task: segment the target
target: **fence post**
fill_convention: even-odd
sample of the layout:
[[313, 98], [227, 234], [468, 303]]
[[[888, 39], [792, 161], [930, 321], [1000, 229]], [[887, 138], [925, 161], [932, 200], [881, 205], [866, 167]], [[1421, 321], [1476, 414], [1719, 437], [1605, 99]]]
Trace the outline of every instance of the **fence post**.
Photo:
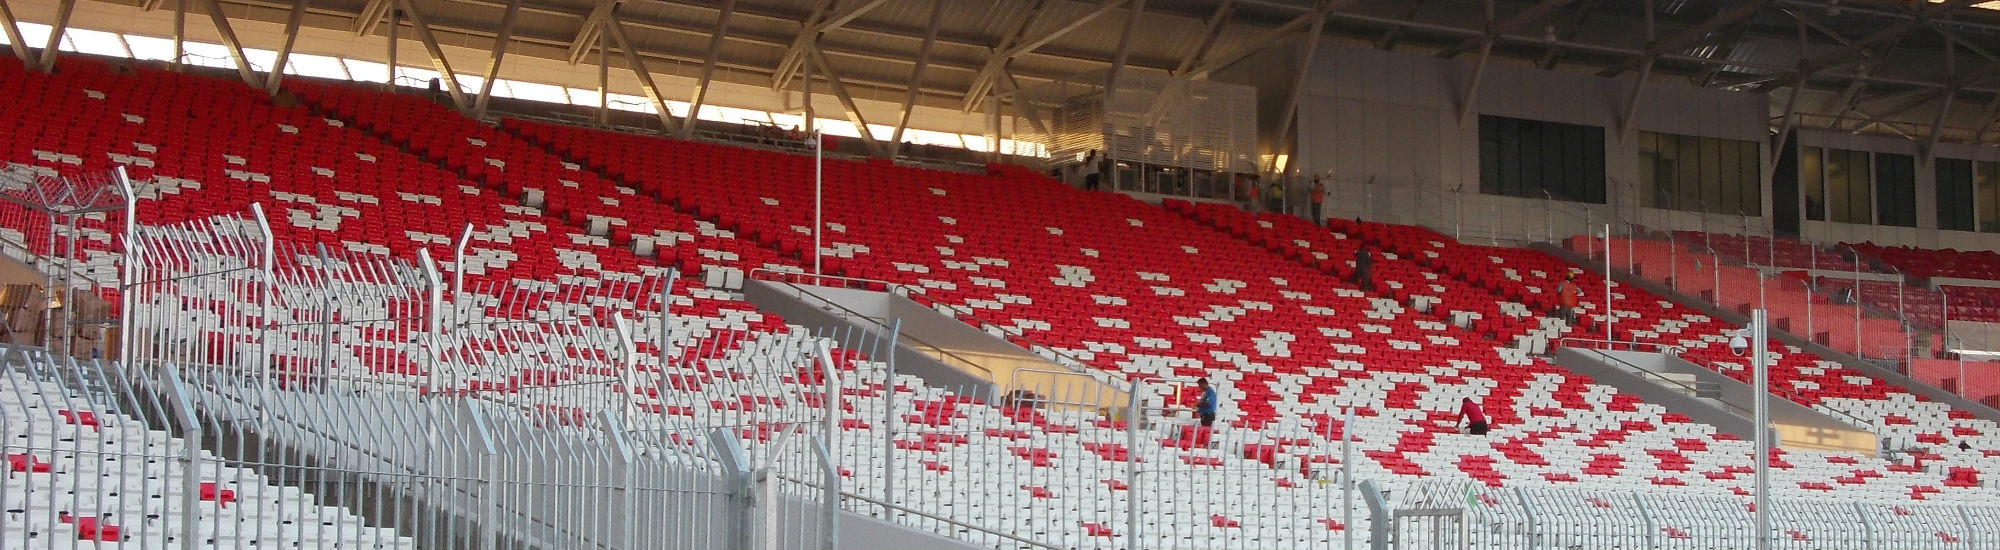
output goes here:
[[1529, 547], [1539, 547], [1542, 538], [1541, 525], [1536, 513], [1534, 505], [1523, 489], [1516, 487], [1514, 491], [1517, 499], [1521, 502], [1525, 519], [1527, 537], [1529, 541]]
[[271, 297], [276, 290], [274, 271], [274, 237], [260, 203], [251, 203], [250, 208], [260, 236], [258, 276], [260, 276], [259, 300], [260, 314], [258, 333], [259, 337], [258, 349], [261, 355], [257, 360], [259, 371], [263, 374], [262, 387], [267, 390], [273, 387], [272, 379], [271, 348], [272, 334], [275, 330], [272, 318], [273, 309]]
[[1125, 426], [1127, 450], [1130, 454], [1126, 457], [1127, 471], [1127, 543], [1126, 547], [1130, 550], [1140, 549], [1140, 529], [1141, 521], [1136, 499], [1132, 495], [1138, 491], [1138, 478], [1141, 473], [1139, 463], [1139, 430], [1143, 421], [1140, 396], [1144, 390], [1144, 380], [1134, 378], [1129, 389]]
[[481, 411], [470, 399], [458, 400], [460, 410], [474, 437], [475, 451], [479, 480], [477, 492], [480, 509], [479, 548], [498, 548], [499, 512], [499, 490], [495, 480], [498, 468], [495, 463], [500, 460], [492, 432]]
[[895, 406], [896, 388], [898, 375], [895, 354], [900, 332], [900, 318], [890, 320], [889, 341], [889, 349], [885, 354], [876, 356], [886, 358], [887, 369], [883, 392], [884, 409], [882, 422], [883, 446], [882, 464], [883, 482], [882, 501], [886, 504], [894, 505], [898, 503], [894, 497], [897, 468], [897, 462], [894, 444], [897, 428]]
[[841, 412], [840, 380], [837, 365], [832, 356], [832, 339], [819, 338], [816, 355], [821, 366], [823, 387], [822, 412], [823, 417], [822, 434], [815, 446], [825, 470], [826, 480], [824, 484], [820, 526], [823, 548], [831, 550], [836, 547], [838, 539], [838, 512], [841, 499], [841, 481], [838, 468], [838, 458], [829, 450], [837, 447], [837, 438], [840, 432]]
[[1857, 502], [1852, 505], [1863, 528], [1864, 541], [1866, 550], [1878, 550], [1880, 546], [1877, 541], [1877, 530], [1867, 514], [1863, 503]]
[[[437, 340], [443, 333], [443, 294], [442, 283], [437, 264], [426, 249], [418, 249], [418, 263], [425, 281], [426, 291], [424, 299], [428, 308], [426, 323], [426, 335], [421, 346], [425, 348], [425, 353], [419, 354], [422, 368], [427, 377], [427, 383], [431, 391], [439, 390], [439, 357], [442, 351], [438, 349]], [[459, 322], [455, 315], [454, 322]]]
[[1635, 491], [1634, 497], [1645, 526], [1647, 544], [1649, 548], [1660, 548], [1658, 537], [1660, 529], [1643, 494]]
[[181, 549], [186, 550], [195, 550], [201, 537], [199, 526], [201, 485], [200, 470], [200, 447], [203, 436], [203, 429], [193, 407], [192, 398], [178, 373], [177, 365], [167, 364], [160, 367], [173, 418], [182, 433], [182, 461], [181, 528]]
[[617, 417], [609, 411], [600, 410], [598, 414], [601, 430], [614, 451], [611, 455], [615, 462], [614, 476], [621, 481], [616, 489], [621, 496], [619, 505], [620, 513], [618, 530], [619, 542], [618, 547], [622, 550], [630, 550], [638, 547], [636, 539], [637, 507], [637, 496], [634, 486], [634, 475], [632, 471], [635, 453]]
[[733, 536], [728, 547], [746, 549], [761, 548], [760, 527], [756, 525], [756, 509], [762, 495], [753, 484], [753, 475], [747, 454], [743, 451], [735, 435], [727, 428], [717, 428], [709, 432], [708, 441], [725, 475], [729, 490], [731, 509], [720, 512], [729, 519], [730, 528], [726, 530]]

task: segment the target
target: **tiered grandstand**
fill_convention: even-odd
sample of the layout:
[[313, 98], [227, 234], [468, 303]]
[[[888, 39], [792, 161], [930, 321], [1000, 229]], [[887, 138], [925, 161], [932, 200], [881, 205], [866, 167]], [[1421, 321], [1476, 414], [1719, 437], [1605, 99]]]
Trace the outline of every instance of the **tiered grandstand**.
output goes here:
[[[1547, 219], [1580, 232], [1566, 239], [1500, 238], [1511, 221], [1488, 220], [1490, 244], [1470, 244], [1385, 207], [1343, 209], [1388, 214], [1345, 220], [1306, 209], [1318, 173], [1337, 186], [1358, 139], [1319, 123], [1283, 137], [1303, 168], [1217, 152], [1167, 92], [1142, 88], [1154, 112], [1124, 113], [1102, 88], [1052, 104], [1044, 94], [1114, 83], [1127, 60], [1024, 87], [1007, 74], [1009, 110], [1057, 109], [1002, 131], [995, 105], [985, 153], [879, 144], [846, 88], [834, 92], [867, 139], [792, 131], [769, 112], [758, 122], [702, 119], [700, 100], [576, 118], [572, 108], [380, 83], [203, 68], [17, 45], [22, 63], [0, 62], [0, 174], [0, 424], [9, 473], [0, 491], [0, 548], [646, 548], [667, 547], [1292, 548], [1374, 544], [1407, 548], [2000, 548], [2000, 386], [1990, 382], [1999, 355], [2000, 245], [1969, 251], [1833, 239], [1823, 217], [1736, 233]], [[1539, 197], [1470, 175], [1453, 200], [1508, 204], [1578, 202], [1616, 214], [1635, 198], [1550, 192], [1599, 156], [1537, 168]], [[1077, 24], [1119, 8], [1133, 20], [1214, 9], [1209, 33], [1279, 28], [1264, 1], [1161, 6], [1110, 1]], [[1497, 146], [1573, 132], [1504, 104], [1455, 116], [1517, 131], [1469, 140], [1514, 168], [1529, 148]], [[878, 35], [894, 26], [844, 2], [822, 2], [799, 22], [814, 36], [860, 19]], [[590, 56], [634, 51], [610, 4], [575, 43]], [[1086, 189], [1065, 130], [1091, 135], [1114, 160], [1093, 167], [1110, 189]], [[1292, 94], [1405, 110], [1306, 81], [1373, 58], [1303, 68]], [[361, 9], [420, 31], [443, 73], [446, 53], [410, 2]], [[1173, 74], [1276, 89], [1195, 52]], [[1776, 338], [1753, 350], [1738, 341], [1752, 310], [1766, 311]], [[1126, 117], [1167, 138], [1134, 150], [1114, 150]], [[1481, 403], [1493, 431], [1477, 436], [1457, 426], [1464, 398]], [[1221, 404], [1213, 427], [1197, 422], [1198, 378], [1212, 383]], [[992, 54], [1048, 45], [1024, 22]], [[1327, 2], [1294, 25], [1318, 32], [1348, 3]], [[1757, 31], [1764, 5], [1713, 10]], [[935, 2], [920, 76], [941, 19], [969, 6]], [[849, 309], [864, 301], [916, 308], [895, 319]], [[1558, 1], [1515, 17], [1589, 18]], [[768, 24], [785, 10], [747, 1], [742, 15]], [[801, 39], [800, 64], [827, 70], [820, 47]], [[1757, 427], [1749, 408], [1761, 398], [1784, 418]], [[716, 29], [699, 86], [707, 86], [725, 33]], [[1479, 71], [1506, 30], [1488, 21]], [[739, 7], [666, 3], [674, 9], [714, 9], [722, 28]], [[1638, 118], [1650, 144], [1676, 123]], [[913, 76], [898, 137], [926, 82]], [[1582, 155], [1582, 138], [1531, 154]], [[1567, 287], [1581, 296], [1573, 319], [1558, 312]], [[1858, 147], [1796, 138], [1766, 147]], [[648, 93], [659, 95], [639, 56], [630, 58]], [[1000, 155], [1001, 138], [1044, 141]], [[1264, 47], [1234, 36], [1252, 67]], [[1752, 434], [1769, 431], [1779, 446], [1762, 455]], [[1767, 357], [1768, 387], [1755, 387], [1757, 356]], [[787, 91], [787, 60], [769, 84]]]

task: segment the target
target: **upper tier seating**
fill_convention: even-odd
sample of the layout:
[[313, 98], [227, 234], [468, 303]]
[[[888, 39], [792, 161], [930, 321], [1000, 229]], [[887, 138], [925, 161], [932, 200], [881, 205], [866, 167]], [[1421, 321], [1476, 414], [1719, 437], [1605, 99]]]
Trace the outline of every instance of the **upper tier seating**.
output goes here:
[[1774, 238], [1760, 235], [1741, 235], [1722, 233], [1706, 233], [1698, 231], [1674, 231], [1674, 240], [1691, 247], [1705, 248], [1724, 257], [1740, 261], [1783, 268], [1840, 271], [1853, 271], [1860, 265], [1855, 259], [1837, 251], [1824, 249], [1796, 239], [1785, 237]]
[[1980, 250], [1964, 251], [1953, 249], [1938, 250], [1904, 246], [1884, 246], [1866, 242], [1845, 243], [1864, 253], [1878, 258], [1904, 272], [1919, 278], [1945, 277], [1990, 280], [2000, 280], [2000, 253]]
[[[1732, 265], [1717, 255], [1699, 252], [1682, 244], [1669, 241], [1617, 238], [1609, 244], [1611, 263], [1622, 268], [1629, 266], [1639, 276], [1670, 286], [1683, 293], [1709, 301], [1726, 309], [1746, 314], [1759, 306], [1767, 309], [1772, 323], [1781, 329], [1805, 336], [1840, 351], [1876, 358], [1902, 358], [1910, 349], [1913, 339], [1897, 319], [1879, 318], [1855, 305], [1836, 304], [1827, 293], [1810, 291], [1801, 279], [1793, 277], [1767, 278], [1755, 268]], [[1603, 251], [1604, 242], [1580, 236], [1569, 239], [1566, 244], [1571, 250], [1596, 254]]]

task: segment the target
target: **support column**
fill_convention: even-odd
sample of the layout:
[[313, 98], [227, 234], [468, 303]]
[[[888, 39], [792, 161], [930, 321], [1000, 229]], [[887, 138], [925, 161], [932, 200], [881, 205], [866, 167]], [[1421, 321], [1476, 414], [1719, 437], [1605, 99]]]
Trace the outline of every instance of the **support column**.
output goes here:
[[35, 62], [29, 51], [19, 31], [17, 20], [5, 0], [0, 0], [0, 23], [5, 25], [4, 31], [14, 53], [26, 66], [32, 67]]

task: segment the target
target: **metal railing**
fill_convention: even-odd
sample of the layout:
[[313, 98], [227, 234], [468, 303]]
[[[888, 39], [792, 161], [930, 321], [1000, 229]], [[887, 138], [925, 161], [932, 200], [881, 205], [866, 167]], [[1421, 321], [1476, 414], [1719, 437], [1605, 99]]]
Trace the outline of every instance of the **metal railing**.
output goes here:
[[[1091, 377], [1102, 383], [1124, 391], [1129, 383], [1119, 376], [1099, 369], [1069, 353], [1033, 341], [1017, 328], [982, 322], [976, 327], [991, 332], [995, 332], [1031, 343], [1030, 351], [1073, 373]], [[916, 296], [927, 296], [920, 288], [884, 280], [815, 274], [759, 268], [749, 271], [748, 278], [755, 280], [767, 280], [796, 287], [800, 284], [813, 284], [820, 287], [820, 281], [835, 281], [843, 283], [857, 283], [861, 285], [882, 285], [888, 292], [914, 300]], [[956, 360], [962, 360], [986, 373], [988, 381], [993, 379], [992, 371], [965, 358], [953, 355]], [[883, 322], [842, 307], [856, 318], [867, 319], [880, 326]], [[834, 302], [813, 293], [814, 298], [830, 304]], [[809, 280], [815, 283], [799, 283], [798, 280]], [[956, 319], [961, 312], [951, 314]], [[805, 289], [797, 289], [802, 293], [806, 293]], [[931, 345], [931, 349], [942, 349]]]
[[[1752, 547], [1756, 533], [1754, 514], [1739, 497], [1726, 493], [1572, 489], [1566, 488], [1495, 488], [1462, 480], [1442, 479], [1423, 482], [1408, 491], [1455, 497], [1470, 526], [1464, 547], [1475, 549], [1570, 548], [1743, 548]], [[2000, 537], [1983, 525], [2000, 516], [2000, 508], [1976, 505], [1871, 502], [1867, 501], [1785, 497], [1772, 499], [1772, 520], [1767, 534], [1772, 548], [1795, 549], [1840, 548], [1982, 548], [2000, 545]], [[1397, 541], [1402, 548], [1426, 548], [1459, 541], [1438, 541], [1413, 531]], [[1398, 501], [1397, 508], [1418, 508], [1435, 503]]]

